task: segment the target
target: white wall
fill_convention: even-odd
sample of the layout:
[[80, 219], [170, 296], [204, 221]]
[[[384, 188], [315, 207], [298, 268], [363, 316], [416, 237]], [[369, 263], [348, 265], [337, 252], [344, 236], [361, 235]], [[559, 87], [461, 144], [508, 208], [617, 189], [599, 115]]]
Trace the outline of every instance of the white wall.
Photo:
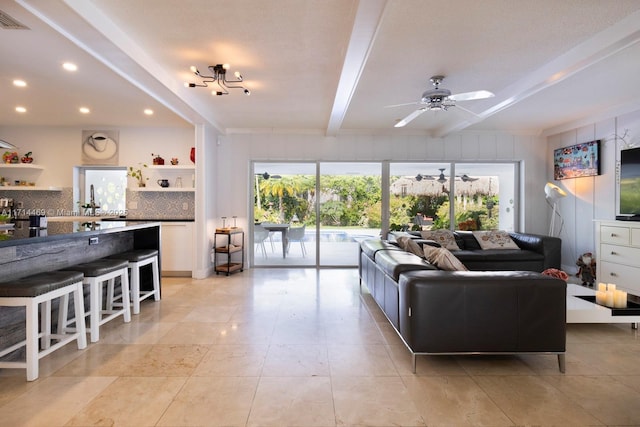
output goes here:
[[522, 161], [521, 197], [528, 202], [522, 204], [520, 231], [545, 234], [547, 230], [546, 218], [540, 215], [540, 208], [544, 203], [543, 187], [546, 180], [546, 141], [542, 138], [494, 132], [463, 132], [444, 138], [431, 138], [423, 136], [373, 135], [358, 134], [327, 137], [321, 135], [287, 133], [235, 134], [221, 138], [218, 146], [217, 165], [218, 184], [216, 188], [217, 210], [216, 219], [221, 226], [221, 217], [237, 215], [245, 228], [253, 205], [249, 201], [250, 162], [254, 160], [282, 160], [293, 161], [314, 160], [337, 161], [377, 161], [386, 160], [409, 161]]
[[[614, 136], [624, 134], [628, 129], [628, 140], [639, 146], [640, 128], [640, 111], [632, 113], [594, 123], [548, 137], [547, 160], [547, 181], [552, 182], [567, 191], [568, 196], [559, 201], [558, 208], [564, 222], [560, 235], [563, 241], [562, 263], [564, 271], [576, 273], [577, 269], [575, 263], [581, 254], [587, 252], [596, 253], [594, 220], [614, 220], [617, 213], [617, 201], [616, 165], [619, 160], [619, 152], [624, 143]], [[594, 140], [601, 140], [601, 175], [593, 177], [586, 177], [553, 181], [553, 149]], [[547, 206], [547, 221], [550, 221], [551, 208]]]
[[[83, 129], [74, 127], [2, 127], [0, 131], [3, 139], [18, 147], [18, 151], [21, 156], [28, 151], [33, 151], [34, 162], [45, 167], [38, 180], [38, 185], [45, 186], [73, 187], [73, 167], [81, 165], [81, 153], [82, 133]], [[119, 132], [119, 166], [136, 166], [140, 163], [152, 164], [152, 158], [151, 153], [160, 153], [168, 165], [171, 157], [178, 157], [181, 163], [190, 164], [189, 157], [190, 147], [194, 146], [194, 131], [192, 127], [177, 128], [118, 128]], [[112, 130], [107, 128], [84, 130]]]

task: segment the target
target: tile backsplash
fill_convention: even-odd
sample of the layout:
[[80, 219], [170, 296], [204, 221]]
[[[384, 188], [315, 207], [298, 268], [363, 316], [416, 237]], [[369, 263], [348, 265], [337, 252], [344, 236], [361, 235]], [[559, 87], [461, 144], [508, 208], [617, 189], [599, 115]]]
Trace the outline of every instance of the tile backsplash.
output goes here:
[[[173, 191], [169, 192], [155, 191], [149, 192], [127, 191], [127, 217], [133, 219], [179, 219], [192, 220], [195, 216], [195, 193], [187, 191]], [[25, 191], [16, 190], [10, 191], [0, 191], [0, 198], [10, 198], [14, 200], [14, 209], [20, 218], [35, 214], [51, 216], [69, 215], [73, 211], [79, 211], [73, 202], [73, 188], [67, 187], [57, 191], [41, 191], [37, 190]], [[21, 209], [17, 203], [21, 203]]]

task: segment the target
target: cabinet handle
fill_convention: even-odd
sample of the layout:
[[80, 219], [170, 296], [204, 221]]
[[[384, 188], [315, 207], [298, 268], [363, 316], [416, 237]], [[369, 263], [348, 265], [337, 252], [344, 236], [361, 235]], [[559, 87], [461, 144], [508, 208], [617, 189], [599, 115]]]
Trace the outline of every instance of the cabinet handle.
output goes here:
[[611, 251], [611, 255], [618, 255], [618, 253], [614, 251]]
[[610, 276], [614, 277], [617, 277], [617, 274], [615, 272], [612, 272], [611, 271]]
[[611, 233], [610, 236], [613, 237], [617, 237], [617, 234], [615, 233]]

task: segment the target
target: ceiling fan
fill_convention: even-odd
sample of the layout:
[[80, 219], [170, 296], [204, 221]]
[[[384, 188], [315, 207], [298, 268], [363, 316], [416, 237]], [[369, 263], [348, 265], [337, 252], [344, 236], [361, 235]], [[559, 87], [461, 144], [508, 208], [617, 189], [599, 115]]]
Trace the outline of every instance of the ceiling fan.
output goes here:
[[[450, 107], [457, 106], [456, 101], [463, 101], [483, 99], [493, 97], [493, 93], [485, 90], [481, 90], [456, 94], [451, 94], [450, 90], [439, 87], [445, 77], [441, 75], [437, 75], [429, 78], [435, 88], [427, 90], [423, 93], [421, 99], [417, 103], [420, 107], [396, 123], [393, 127], [403, 127], [428, 110], [432, 110], [436, 111], [441, 110], [445, 111]], [[410, 103], [408, 104], [401, 104], [389, 106], [392, 107], [414, 104]], [[458, 106], [461, 109], [471, 113], [470, 111]]]
[[480, 178], [473, 178], [469, 176], [467, 175], [469, 174], [465, 174], [458, 176], [463, 182], [472, 182], [477, 180]]
[[437, 179], [434, 176], [430, 175], [424, 175], [420, 173], [416, 174], [415, 180], [419, 182], [423, 180], [437, 180], [439, 183], [443, 183], [447, 181], [447, 179], [444, 173], [445, 169], [446, 168], [439, 168], [440, 173]]
[[267, 172], [265, 171], [264, 173], [260, 174], [261, 173], [256, 173], [257, 176], [261, 176], [264, 180], [267, 180], [271, 178], [275, 179], [279, 179], [283, 178], [279, 175], [271, 175]]

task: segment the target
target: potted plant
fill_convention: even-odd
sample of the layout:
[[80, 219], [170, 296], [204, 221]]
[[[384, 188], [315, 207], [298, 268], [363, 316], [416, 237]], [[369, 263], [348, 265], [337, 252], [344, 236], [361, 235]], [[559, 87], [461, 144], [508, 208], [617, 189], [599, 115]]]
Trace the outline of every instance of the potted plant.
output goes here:
[[145, 164], [141, 164], [140, 168], [136, 169], [135, 170], [133, 166], [130, 166], [127, 175], [137, 180], [139, 188], [140, 187], [145, 187], [147, 178], [144, 177], [142, 172], [142, 168], [146, 168], [148, 166]]

